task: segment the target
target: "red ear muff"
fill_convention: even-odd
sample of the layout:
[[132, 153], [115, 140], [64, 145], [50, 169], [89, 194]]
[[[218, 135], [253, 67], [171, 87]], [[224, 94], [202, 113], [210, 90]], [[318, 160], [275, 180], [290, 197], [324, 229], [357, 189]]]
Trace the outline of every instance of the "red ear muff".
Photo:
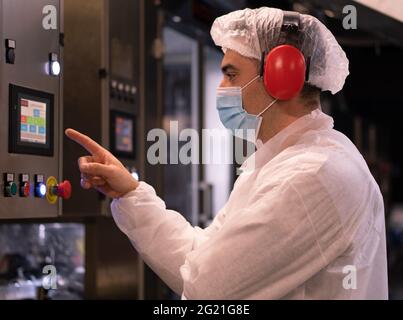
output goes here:
[[264, 84], [269, 94], [273, 97], [280, 100], [288, 100], [293, 98], [299, 94], [303, 87], [306, 74], [306, 69], [305, 58], [299, 49], [291, 45], [280, 45], [271, 50], [266, 57], [264, 65]]

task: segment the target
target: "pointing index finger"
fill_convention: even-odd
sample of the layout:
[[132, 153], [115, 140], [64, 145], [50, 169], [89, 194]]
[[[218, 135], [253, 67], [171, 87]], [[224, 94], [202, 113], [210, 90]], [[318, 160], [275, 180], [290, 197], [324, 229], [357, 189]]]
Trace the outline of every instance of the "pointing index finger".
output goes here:
[[104, 148], [102, 147], [97, 143], [93, 140], [87, 136], [75, 130], [71, 129], [67, 129], [65, 132], [66, 136], [72, 140], [79, 144], [84, 148], [90, 153], [93, 155], [99, 154], [103, 152], [104, 152]]

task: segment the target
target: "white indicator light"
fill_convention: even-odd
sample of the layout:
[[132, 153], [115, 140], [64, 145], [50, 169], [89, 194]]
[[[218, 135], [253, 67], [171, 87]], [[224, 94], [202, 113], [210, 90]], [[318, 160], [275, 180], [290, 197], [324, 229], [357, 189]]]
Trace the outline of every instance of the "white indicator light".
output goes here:
[[58, 76], [60, 74], [61, 68], [60, 63], [57, 61], [51, 61], [50, 64], [50, 73], [55, 76]]
[[43, 198], [46, 194], [46, 188], [45, 184], [41, 183], [39, 187], [39, 193]]

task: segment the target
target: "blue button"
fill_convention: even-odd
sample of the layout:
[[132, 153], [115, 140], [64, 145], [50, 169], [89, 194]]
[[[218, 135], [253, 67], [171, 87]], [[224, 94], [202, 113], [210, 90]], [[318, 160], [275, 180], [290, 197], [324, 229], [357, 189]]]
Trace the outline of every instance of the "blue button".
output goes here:
[[29, 127], [29, 131], [32, 133], [36, 133], [37, 130], [35, 129], [38, 128], [34, 125], [30, 125]]
[[23, 132], [27, 132], [28, 131], [28, 127], [27, 124], [21, 124], [21, 131]]
[[39, 127], [39, 134], [45, 135], [46, 131], [45, 127]]

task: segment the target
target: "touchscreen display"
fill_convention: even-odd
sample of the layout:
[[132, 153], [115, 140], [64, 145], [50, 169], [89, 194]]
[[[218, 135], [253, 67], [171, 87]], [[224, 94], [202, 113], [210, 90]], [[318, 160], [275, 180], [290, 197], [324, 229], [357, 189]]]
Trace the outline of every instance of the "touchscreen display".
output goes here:
[[130, 153], [133, 152], [133, 119], [127, 118], [120, 116], [116, 116], [115, 121], [115, 148], [117, 151]]
[[47, 105], [46, 103], [23, 98], [20, 98], [20, 141], [25, 142], [40, 144], [46, 144], [46, 131]]

